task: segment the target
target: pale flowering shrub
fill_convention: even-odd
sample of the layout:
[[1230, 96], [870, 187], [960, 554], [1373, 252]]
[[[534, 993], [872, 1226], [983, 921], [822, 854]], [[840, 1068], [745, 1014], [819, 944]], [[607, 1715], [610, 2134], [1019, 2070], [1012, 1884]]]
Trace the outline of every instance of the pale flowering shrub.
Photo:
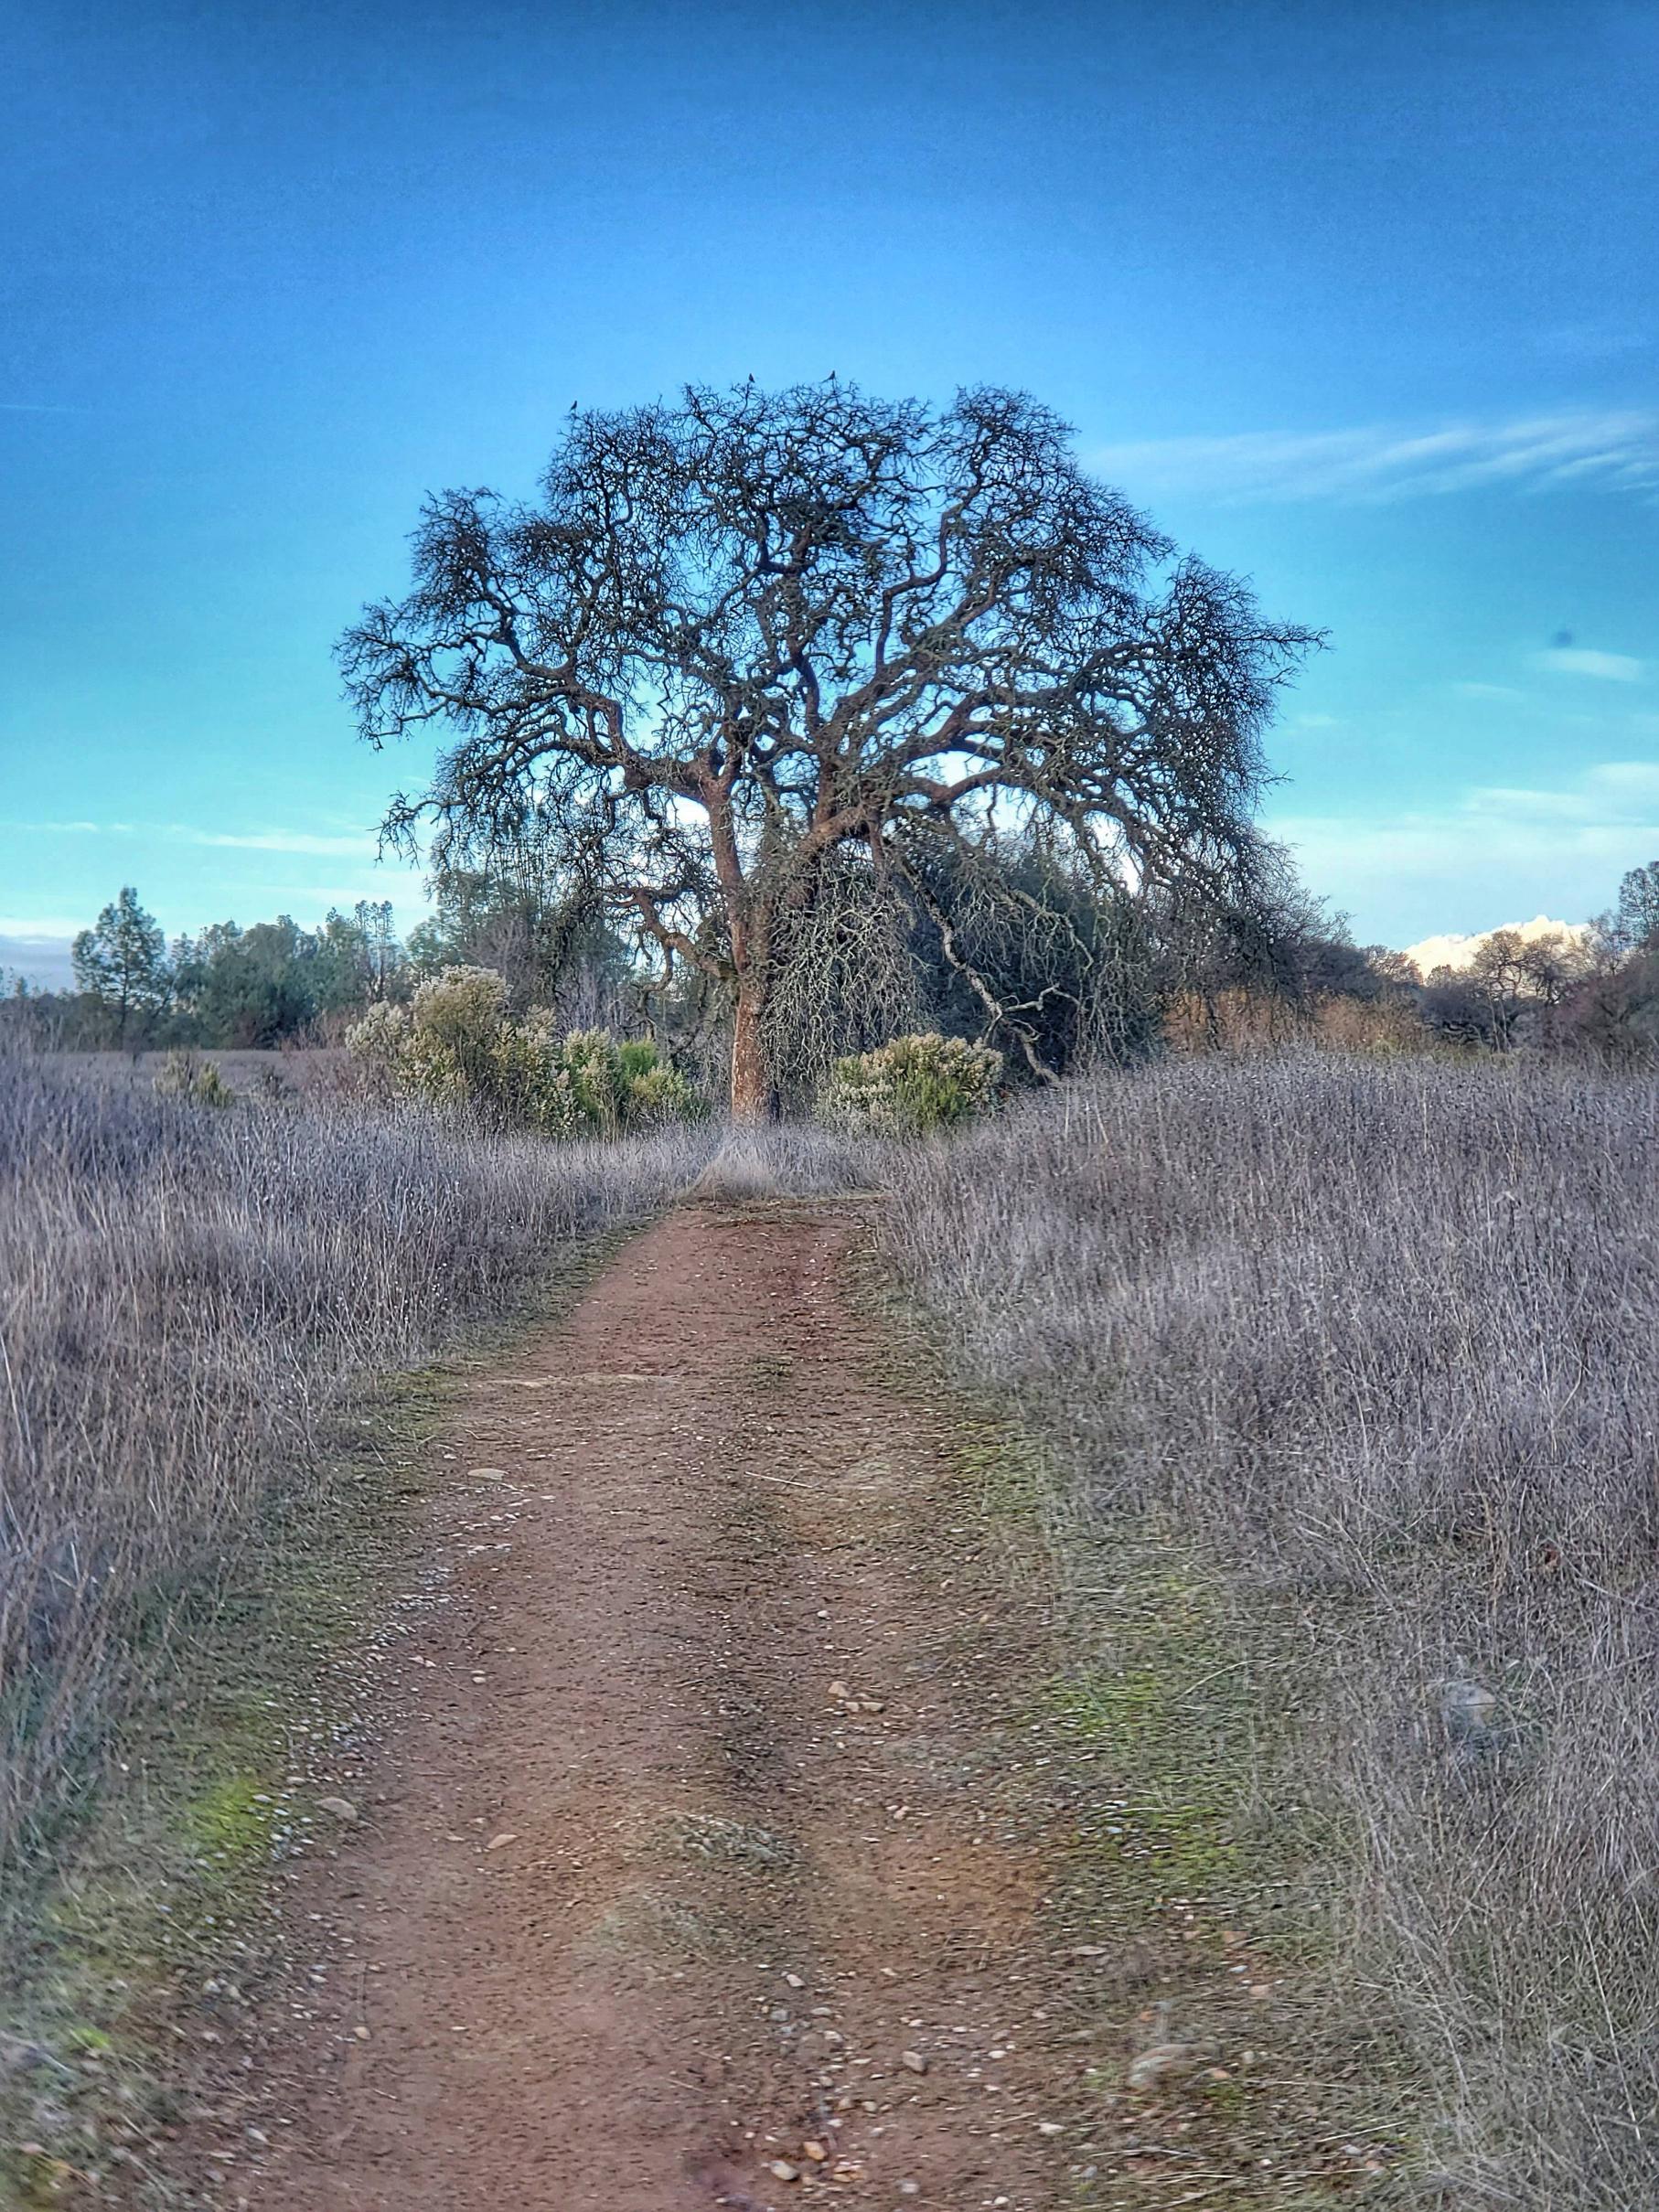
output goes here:
[[904, 1036], [872, 1051], [839, 1060], [819, 1098], [820, 1117], [831, 1125], [853, 1134], [914, 1136], [957, 1126], [983, 1115], [994, 1106], [1003, 1067], [1002, 1054], [988, 1047], [936, 1032]]
[[[657, 1059], [655, 1046], [645, 1046], [651, 1055], [648, 1064], [637, 1064], [626, 1075], [625, 1119], [628, 1127], [642, 1130], [665, 1127], [675, 1122], [694, 1122], [704, 1118], [708, 1108], [680, 1072]], [[624, 1054], [642, 1048], [625, 1046], [621, 1049]]]
[[451, 965], [423, 983], [415, 993], [412, 1010], [412, 1032], [428, 1049], [451, 1054], [459, 1066], [484, 1071], [497, 1053], [500, 1033], [508, 1022], [506, 980], [495, 970], [476, 967]]

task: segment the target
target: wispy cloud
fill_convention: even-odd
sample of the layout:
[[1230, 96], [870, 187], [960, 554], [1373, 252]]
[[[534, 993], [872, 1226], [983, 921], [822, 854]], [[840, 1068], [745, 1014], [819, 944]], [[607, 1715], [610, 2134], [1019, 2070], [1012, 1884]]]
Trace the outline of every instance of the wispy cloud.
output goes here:
[[16, 931], [0, 917], [0, 975], [20, 975], [32, 984], [59, 988], [66, 987], [72, 978], [71, 942], [77, 925], [53, 924], [48, 932], [44, 924]]
[[375, 876], [346, 883], [305, 885], [290, 890], [268, 886], [267, 896], [290, 902], [300, 911], [320, 914], [331, 908], [348, 909], [360, 901], [393, 901], [400, 914], [407, 914], [406, 901], [422, 903], [423, 879], [415, 869], [390, 867]]
[[240, 832], [219, 832], [179, 824], [143, 824], [83, 820], [8, 821], [0, 824], [4, 830], [40, 835], [106, 836], [145, 839], [190, 847], [276, 852], [320, 858], [374, 859], [376, 839], [367, 832], [325, 833], [273, 828]]
[[1635, 322], [1605, 318], [1596, 320], [1547, 326], [1536, 333], [1533, 340], [1534, 350], [1547, 357], [1579, 362], [1600, 362], [1652, 347], [1655, 333], [1648, 326]]
[[1091, 456], [1096, 465], [1136, 497], [1157, 493], [1208, 496], [1227, 502], [1332, 500], [1382, 502], [1492, 487], [1534, 490], [1576, 486], [1650, 496], [1659, 491], [1659, 411], [1577, 411], [1494, 422], [1466, 421], [1430, 428], [1383, 424], [1313, 433], [1268, 431], [1122, 443], [1098, 448]]
[[1503, 820], [1554, 823], [1558, 825], [1600, 824], [1611, 828], [1630, 823], [1654, 826], [1659, 835], [1659, 762], [1635, 761], [1599, 764], [1571, 785], [1564, 787], [1474, 786], [1464, 796], [1463, 810], [1470, 815]]
[[172, 828], [166, 834], [177, 840], [201, 847], [270, 851], [319, 857], [373, 857], [375, 839], [362, 833], [337, 835], [273, 830], [237, 834]]
[[1623, 683], [1642, 681], [1645, 670], [1643, 661], [1632, 656], [1588, 648], [1556, 647], [1535, 655], [1534, 665], [1548, 672]]
[[1451, 688], [1456, 694], [1463, 697], [1493, 700], [1512, 704], [1524, 701], [1528, 695], [1515, 686], [1482, 680], [1466, 680], [1454, 683]]

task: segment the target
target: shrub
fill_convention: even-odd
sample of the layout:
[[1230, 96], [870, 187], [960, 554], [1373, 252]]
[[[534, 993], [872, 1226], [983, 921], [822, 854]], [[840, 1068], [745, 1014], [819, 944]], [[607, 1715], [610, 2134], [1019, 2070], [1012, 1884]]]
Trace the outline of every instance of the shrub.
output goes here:
[[398, 1089], [412, 1090], [413, 1085], [408, 1079], [407, 1055], [412, 1022], [412, 1010], [407, 1005], [385, 1001], [373, 1005], [347, 1033], [348, 1050], [375, 1092], [386, 1095]]
[[1429, 1053], [1444, 1048], [1444, 1036], [1426, 1024], [1412, 996], [1401, 991], [1366, 999], [1341, 990], [1323, 992], [1300, 1002], [1267, 990], [1240, 986], [1208, 993], [1191, 990], [1175, 994], [1164, 1008], [1161, 1024], [1163, 1043], [1171, 1054], [1276, 1054], [1296, 1045], [1325, 1046], [1341, 1053]]
[[421, 985], [413, 999], [409, 1036], [417, 1057], [432, 1067], [433, 1092], [487, 1095], [500, 1085], [502, 1041], [508, 1029], [505, 980], [496, 970], [457, 965], [448, 967]]
[[411, 1006], [378, 1005], [348, 1033], [348, 1046], [378, 1090], [444, 1107], [469, 1108], [501, 1125], [531, 1128], [554, 1137], [606, 1136], [701, 1118], [703, 1106], [681, 1074], [662, 1063], [651, 1041], [619, 1042], [605, 1030], [576, 1031], [560, 1040], [545, 1014], [514, 1021], [507, 1011], [505, 981], [492, 970], [452, 966], [422, 986]]
[[652, 1046], [653, 1063], [626, 1076], [625, 1112], [628, 1127], [636, 1128], [656, 1127], [674, 1122], [694, 1121], [703, 1118], [706, 1109], [683, 1075], [671, 1067], [658, 1062]]
[[236, 1094], [225, 1081], [218, 1064], [212, 1061], [198, 1062], [187, 1052], [170, 1053], [154, 1079], [154, 1089], [157, 1095], [181, 1099], [192, 1104], [215, 1107], [227, 1107], [235, 1105]]
[[901, 1037], [875, 1050], [839, 1060], [819, 1102], [825, 1119], [855, 1134], [918, 1135], [959, 1124], [989, 1110], [994, 1100], [1003, 1064], [1001, 1054], [989, 1048], [934, 1032]]
[[619, 1042], [604, 1029], [571, 1032], [560, 1046], [553, 1046], [557, 1110], [543, 1114], [543, 1126], [563, 1127], [566, 1118], [578, 1132], [601, 1136], [701, 1119], [706, 1108], [682, 1075], [661, 1060], [656, 1044], [648, 1039]]
[[563, 1042], [562, 1062], [569, 1074], [573, 1102], [582, 1123], [602, 1134], [610, 1134], [621, 1124], [624, 1106], [623, 1079], [616, 1041], [603, 1030], [572, 1031]]

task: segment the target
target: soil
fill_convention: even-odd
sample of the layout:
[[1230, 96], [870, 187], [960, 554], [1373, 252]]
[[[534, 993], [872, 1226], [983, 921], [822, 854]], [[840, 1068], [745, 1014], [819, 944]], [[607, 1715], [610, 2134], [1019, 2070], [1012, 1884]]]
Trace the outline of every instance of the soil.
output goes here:
[[337, 1814], [337, 1843], [311, 1855], [286, 1907], [293, 1981], [254, 2059], [215, 2099], [220, 2203], [264, 2212], [779, 2212], [811, 2196], [864, 2207], [1044, 2212], [1076, 2187], [1066, 2110], [1081, 2065], [1054, 2002], [1044, 1823], [1022, 1797], [1019, 1706], [1041, 1639], [989, 1553], [946, 1407], [894, 1373], [890, 1341], [846, 1287], [857, 1204], [685, 1205], [622, 1249], [567, 1320], [473, 1388], [440, 1448], [455, 1457], [435, 1534], [455, 1563], [444, 1596], [391, 1641], [404, 1708]]

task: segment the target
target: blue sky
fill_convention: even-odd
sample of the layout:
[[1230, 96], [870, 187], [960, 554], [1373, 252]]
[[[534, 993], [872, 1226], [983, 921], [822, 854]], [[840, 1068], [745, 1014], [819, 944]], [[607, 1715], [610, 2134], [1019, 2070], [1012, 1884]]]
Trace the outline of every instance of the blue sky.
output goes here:
[[495, 0], [95, 0], [15, 11], [2, 39], [7, 119], [0, 166], [0, 962], [49, 973], [59, 941], [131, 881], [170, 931], [391, 894], [412, 921], [419, 883], [376, 863], [372, 829], [391, 788], [421, 780], [418, 753], [374, 755], [354, 743], [329, 647], [363, 599], [397, 587], [422, 493], [452, 483], [527, 489], [570, 403], [624, 404], [696, 380], [847, 376], [890, 394], [999, 380], [1033, 389], [1076, 423], [1083, 451], [1186, 543], [1253, 576], [1270, 610], [1332, 632], [1275, 732], [1271, 819], [1362, 938], [1390, 941], [1606, 905], [1624, 868], [1659, 854], [1659, 12], [1648, 6], [1295, 0], [957, 0], [957, 5], [630, 0], [521, 6]]

